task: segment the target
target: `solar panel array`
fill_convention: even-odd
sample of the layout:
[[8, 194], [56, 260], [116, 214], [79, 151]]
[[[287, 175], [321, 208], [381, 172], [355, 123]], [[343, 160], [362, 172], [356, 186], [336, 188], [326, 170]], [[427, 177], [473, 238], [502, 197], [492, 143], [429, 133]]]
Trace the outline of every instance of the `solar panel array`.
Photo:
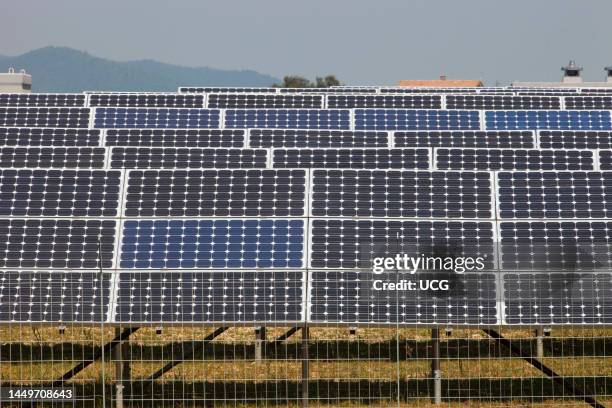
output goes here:
[[[0, 94], [0, 322], [77, 322], [233, 324], [299, 323], [356, 325], [435, 324], [463, 325], [612, 324], [612, 259], [607, 248], [612, 237], [612, 126], [610, 97], [600, 90], [505, 88], [419, 89], [360, 87], [285, 89], [277, 88], [190, 88], [173, 93]], [[395, 257], [398, 253], [425, 257], [480, 258], [483, 265], [478, 271], [374, 271], [374, 260]], [[377, 290], [377, 285], [404, 281], [416, 284], [433, 279], [448, 281], [448, 290]]]

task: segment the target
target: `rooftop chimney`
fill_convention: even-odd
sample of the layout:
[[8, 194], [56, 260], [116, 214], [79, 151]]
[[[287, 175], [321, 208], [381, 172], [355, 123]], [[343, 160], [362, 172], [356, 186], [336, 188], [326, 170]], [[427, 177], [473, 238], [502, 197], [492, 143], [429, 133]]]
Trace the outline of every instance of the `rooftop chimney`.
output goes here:
[[606, 81], [608, 83], [612, 83], [612, 65], [605, 68], [607, 74]]
[[447, 75], [443, 74], [444, 75], [440, 75], [439, 78], [439, 79], [443, 81], [447, 80]]
[[580, 75], [582, 68], [576, 65], [575, 61], [571, 60], [567, 66], [561, 68], [564, 73], [562, 80], [563, 83], [581, 83], [582, 79]]

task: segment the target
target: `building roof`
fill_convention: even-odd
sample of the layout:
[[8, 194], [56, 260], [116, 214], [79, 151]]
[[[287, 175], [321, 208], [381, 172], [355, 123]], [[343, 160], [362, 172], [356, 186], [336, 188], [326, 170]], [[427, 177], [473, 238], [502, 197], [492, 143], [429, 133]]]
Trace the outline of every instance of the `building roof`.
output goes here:
[[446, 76], [442, 76], [438, 79], [434, 80], [400, 80], [398, 84], [399, 86], [410, 87], [483, 87], [483, 82], [479, 80], [450, 80], [445, 77]]

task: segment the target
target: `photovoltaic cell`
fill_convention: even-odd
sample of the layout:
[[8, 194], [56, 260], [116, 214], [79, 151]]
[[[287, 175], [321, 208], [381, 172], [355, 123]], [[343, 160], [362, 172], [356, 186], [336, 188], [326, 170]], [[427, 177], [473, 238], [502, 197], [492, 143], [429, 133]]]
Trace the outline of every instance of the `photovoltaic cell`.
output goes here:
[[24, 169], [0, 169], [0, 216], [31, 217], [97, 217], [106, 216], [113, 217], [118, 215], [121, 175], [121, 171], [87, 170], [60, 170], [42, 169], [38, 170]]
[[29, 106], [34, 107], [81, 107], [85, 106], [85, 94], [53, 94], [31, 93], [7, 94], [0, 93], [0, 106], [25, 107]]
[[105, 163], [105, 149], [92, 147], [0, 147], [0, 167], [12, 167], [16, 168], [27, 167], [35, 167], [44, 168], [48, 167], [63, 168], [103, 168]]
[[78, 219], [71, 220], [63, 219], [0, 219], [0, 268], [45, 268], [94, 269], [99, 267], [98, 246], [99, 236], [101, 240], [102, 268], [109, 268], [113, 267], [115, 231], [115, 221], [90, 219], [86, 220]]
[[565, 109], [604, 109], [608, 110], [612, 109], [612, 96], [569, 96], [565, 98]]
[[264, 109], [249, 109], [241, 110], [229, 109], [225, 111], [225, 128], [281, 128], [304, 129], [350, 129], [350, 115], [349, 110], [300, 109], [291, 110], [287, 109], [268, 110]]
[[204, 95], [182, 94], [148, 94], [126, 93], [102, 93], [100, 94], [89, 94], [89, 106], [94, 107], [144, 107], [161, 108], [165, 107], [174, 108], [204, 108]]
[[518, 325], [547, 324], [612, 324], [612, 274], [606, 273], [541, 273], [527, 273], [505, 274], [503, 280], [505, 300], [505, 323]]
[[355, 109], [355, 130], [480, 130], [479, 111], [427, 110], [385, 109]]
[[587, 271], [600, 270], [609, 271], [612, 266], [612, 257], [609, 250], [611, 242], [612, 222], [604, 221], [517, 221], [515, 222], [501, 222], [500, 226], [502, 259], [501, 266], [504, 271], [520, 270], [537, 271]]
[[537, 219], [548, 218], [608, 218], [612, 211], [612, 173], [606, 172], [502, 172], [498, 173], [499, 209], [501, 218]]
[[410, 94], [406, 95], [327, 95], [327, 108], [397, 108], [420, 109], [442, 109], [440, 95], [415, 95]]
[[[330, 323], [416, 324], [497, 324], [496, 290], [495, 275], [486, 273], [470, 274], [441, 273], [391, 274], [375, 275], [371, 272], [347, 271], [312, 271], [310, 321]], [[403, 279], [413, 281], [418, 286], [418, 282], [441, 278], [449, 280], [449, 289], [445, 291], [424, 290], [380, 291], [374, 290], [374, 281], [379, 280], [376, 286], [380, 287], [382, 282], [398, 282]]]
[[599, 166], [601, 170], [612, 170], [612, 151], [610, 150], [601, 150], [597, 153], [599, 153]]
[[280, 93], [284, 94], [285, 93], [375, 93], [377, 89], [373, 88], [354, 87], [350, 87], [334, 88], [327, 87], [325, 88], [278, 88]]
[[198, 109], [174, 108], [95, 108], [95, 114], [94, 127], [99, 128], [220, 128], [220, 110]]
[[454, 172], [359, 170], [313, 170], [313, 178], [312, 215], [320, 217], [366, 217], [469, 218], [492, 218], [491, 175], [485, 172]]
[[243, 220], [239, 219], [189, 220], [129, 220], [124, 222], [120, 268], [154, 269], [225, 268], [297, 268], [304, 266], [304, 220]]
[[233, 323], [275, 322], [302, 321], [302, 296], [303, 272], [236, 271], [220, 272], [174, 272], [143, 272], [121, 273], [117, 301], [115, 321], [122, 322]]
[[9, 128], [5, 127], [0, 129], [0, 145], [7, 146], [37, 146], [94, 147], [100, 145], [100, 130], [96, 129], [50, 128]]
[[323, 109], [323, 95], [296, 94], [294, 95], [267, 94], [263, 93], [255, 94], [247, 94], [243, 93], [233, 94], [223, 93], [221, 94], [212, 94], [208, 95], [208, 108], [217, 108], [226, 109], [230, 108], [237, 109], [271, 109], [294, 108], [304, 108]]
[[560, 98], [553, 96], [522, 96], [500, 95], [447, 95], [446, 100], [446, 107], [449, 109], [470, 109], [489, 110], [504, 109], [532, 109], [536, 110], [543, 109], [552, 110], [561, 109]]
[[564, 149], [612, 149], [612, 132], [608, 131], [552, 131], [544, 130], [539, 132], [539, 144], [541, 148]]
[[140, 217], [152, 216], [159, 217], [219, 217], [227, 216], [236, 217], [305, 216], [305, 196], [306, 172], [302, 170], [150, 170], [146, 171], [130, 171], [128, 180], [125, 215]]
[[47, 271], [32, 271], [0, 270], [0, 321], [5, 322], [100, 322], [106, 318], [110, 294], [110, 274], [91, 272]]
[[398, 131], [394, 133], [395, 147], [453, 147], [476, 148], [535, 148], [533, 131]]
[[267, 151], [263, 149], [219, 149], [197, 148], [169, 148], [127, 147], [112, 147], [111, 152], [111, 168], [142, 169], [171, 168], [265, 168], [267, 163]]
[[575, 130], [612, 130], [612, 125], [609, 111], [486, 111], [485, 115], [486, 129], [495, 130], [536, 129]]
[[221, 148], [239, 148], [244, 146], [245, 131], [240, 129], [228, 129], [224, 130], [216, 129], [108, 129], [106, 131], [105, 146], [112, 146], [158, 147], [198, 147]]
[[245, 93], [277, 93], [278, 88], [249, 87], [248, 87], [179, 87], [179, 93]]
[[424, 148], [418, 149], [402, 148], [394, 149], [302, 149], [273, 149], [273, 167], [278, 168], [336, 168], [359, 169], [429, 169], [429, 150]]
[[50, 127], [73, 128], [88, 128], [90, 115], [90, 108], [50, 107], [0, 107], [0, 127]]
[[388, 147], [388, 132], [362, 131], [322, 130], [271, 129], [250, 129], [249, 144], [251, 148], [338, 148], [369, 147]]
[[358, 268], [372, 268], [372, 260], [376, 257], [394, 257], [398, 254], [422, 254], [426, 256], [455, 257], [459, 256], [484, 257], [483, 263], [488, 271], [493, 265], [493, 226], [491, 222], [469, 221], [435, 221], [355, 220], [326, 219], [313, 219], [311, 223], [311, 268], [341, 268], [345, 269]]
[[487, 170], [491, 171], [500, 170], [593, 170], [593, 152], [588, 150], [557, 150], [513, 149], [459, 149], [435, 148], [436, 169], [455, 170]]

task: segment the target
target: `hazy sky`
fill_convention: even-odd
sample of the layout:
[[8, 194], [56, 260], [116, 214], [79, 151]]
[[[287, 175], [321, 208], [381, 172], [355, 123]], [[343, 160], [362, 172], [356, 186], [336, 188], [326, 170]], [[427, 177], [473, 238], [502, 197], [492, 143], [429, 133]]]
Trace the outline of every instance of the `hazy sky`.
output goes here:
[[560, 67], [573, 58], [583, 66], [585, 80], [600, 80], [604, 77], [603, 67], [612, 64], [612, 1], [608, 0], [443, 0], [308, 0], [299, 2], [287, 0], [114, 0], [95, 1], [76, 0], [3, 0], [0, 9], [0, 54], [15, 55], [48, 45], [67, 46], [86, 51], [97, 56], [120, 60], [151, 59], [183, 65], [255, 70], [281, 77], [286, 74], [300, 74], [310, 77], [320, 74], [334, 73], [348, 84], [393, 84], [399, 79], [434, 78], [443, 73], [452, 78], [483, 79], [492, 85], [498, 80], [505, 83], [515, 80], [558, 80], [561, 75]]

